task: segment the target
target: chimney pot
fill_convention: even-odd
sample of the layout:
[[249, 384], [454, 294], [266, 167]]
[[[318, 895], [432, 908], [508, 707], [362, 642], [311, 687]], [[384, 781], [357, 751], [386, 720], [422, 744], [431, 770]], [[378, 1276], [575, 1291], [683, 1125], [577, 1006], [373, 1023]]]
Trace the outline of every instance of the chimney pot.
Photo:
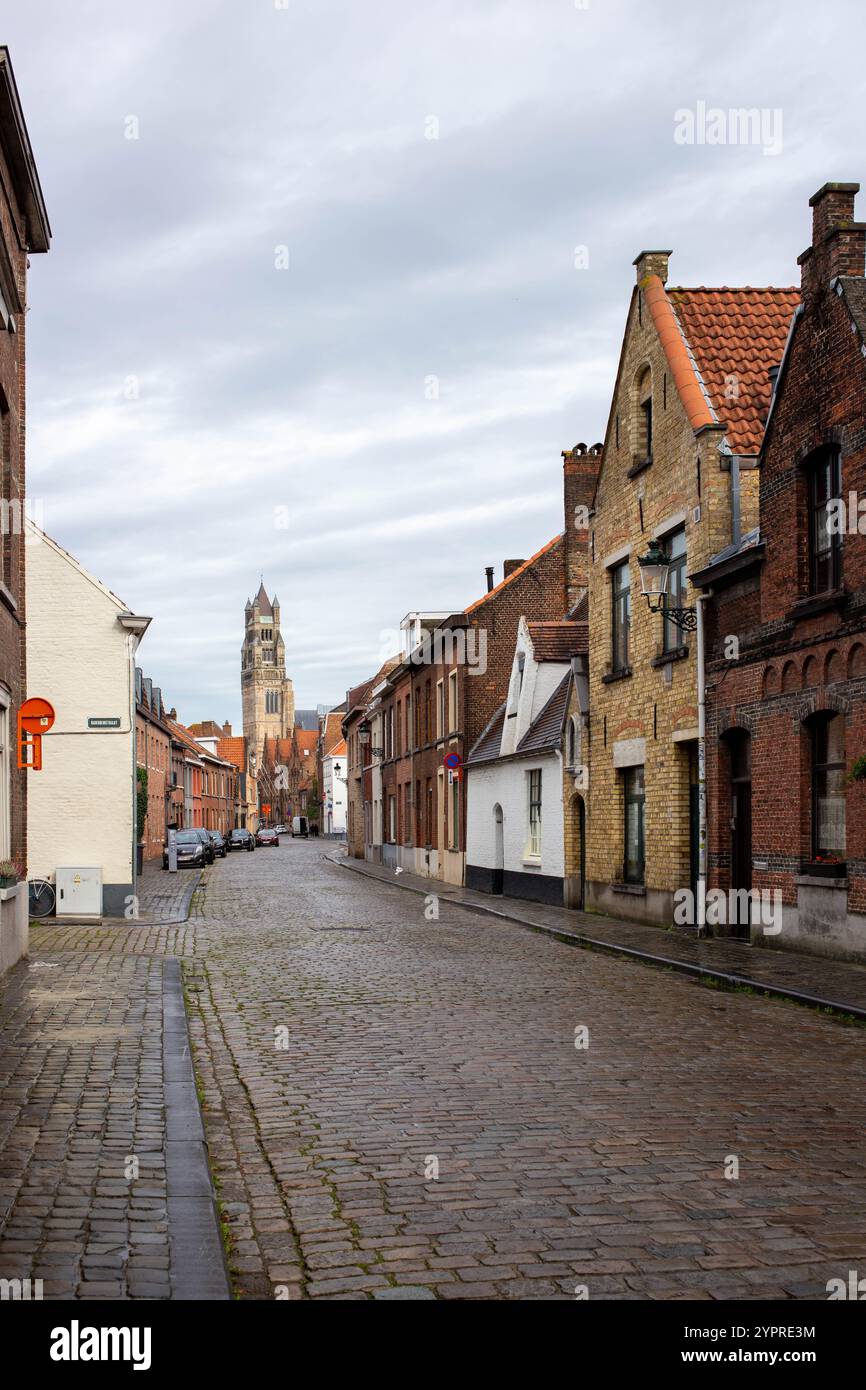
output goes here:
[[487, 584], [487, 592], [491, 592], [494, 586], [493, 581], [493, 575], [494, 573], [493, 566], [487, 566], [485, 569]]

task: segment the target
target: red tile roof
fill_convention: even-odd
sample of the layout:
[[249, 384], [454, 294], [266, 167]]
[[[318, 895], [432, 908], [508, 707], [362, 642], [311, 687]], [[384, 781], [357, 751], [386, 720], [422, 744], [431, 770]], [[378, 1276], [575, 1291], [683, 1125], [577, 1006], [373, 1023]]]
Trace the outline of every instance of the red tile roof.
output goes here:
[[222, 737], [217, 741], [217, 751], [219, 756], [241, 770], [245, 769], [245, 740], [242, 736]]
[[549, 551], [562, 541], [563, 537], [560, 533], [553, 538], [544, 546], [481, 598], [467, 607], [465, 611], [468, 615], [475, 611], [523, 574]]
[[566, 662], [574, 655], [588, 652], [588, 623], [565, 620], [560, 621], [532, 621], [527, 624], [532, 643], [534, 656], [537, 661]]
[[325, 716], [322, 735], [323, 753], [326, 755], [332, 751], [334, 743], [342, 740], [342, 733], [341, 728], [345, 710], [328, 712]]
[[735, 453], [756, 454], [760, 447], [771, 394], [768, 369], [780, 363], [794, 312], [800, 300], [799, 288], [690, 288], [670, 287], [666, 290], [715, 416], [726, 428], [726, 439]]
[[315, 751], [319, 733], [315, 730], [304, 730], [296, 728], [295, 733], [299, 749], [303, 755], [305, 749], [311, 753]]

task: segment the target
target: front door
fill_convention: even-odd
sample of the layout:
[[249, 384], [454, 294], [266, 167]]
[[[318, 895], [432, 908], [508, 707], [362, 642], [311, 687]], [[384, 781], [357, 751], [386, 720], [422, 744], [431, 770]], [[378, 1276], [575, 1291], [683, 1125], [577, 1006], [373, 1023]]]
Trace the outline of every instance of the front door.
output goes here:
[[[730, 789], [731, 813], [731, 887], [734, 892], [751, 890], [752, 884], [751, 766], [751, 738], [747, 732], [738, 732], [730, 741], [731, 784]], [[750, 906], [748, 900], [732, 896], [731, 926], [733, 935], [738, 938], [748, 940], [750, 936]]]

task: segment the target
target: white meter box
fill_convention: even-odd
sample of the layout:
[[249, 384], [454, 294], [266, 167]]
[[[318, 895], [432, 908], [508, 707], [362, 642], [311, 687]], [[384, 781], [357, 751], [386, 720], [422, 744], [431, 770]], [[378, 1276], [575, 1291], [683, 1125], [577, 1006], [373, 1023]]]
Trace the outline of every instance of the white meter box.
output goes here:
[[102, 918], [102, 867], [56, 867], [56, 917], [60, 919], [67, 917], [79, 919]]

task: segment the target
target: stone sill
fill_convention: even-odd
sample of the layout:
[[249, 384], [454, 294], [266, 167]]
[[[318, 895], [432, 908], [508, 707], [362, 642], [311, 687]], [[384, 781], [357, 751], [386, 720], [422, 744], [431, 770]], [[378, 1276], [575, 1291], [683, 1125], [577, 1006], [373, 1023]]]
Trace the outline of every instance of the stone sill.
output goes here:
[[653, 457], [643, 458], [639, 456], [634, 456], [634, 462], [627, 472], [627, 479], [633, 479], [650, 467], [653, 462]]
[[523, 866], [527, 868], [541, 870], [541, 857], [523, 857], [522, 862]]
[[637, 896], [646, 896], [646, 889], [645, 885], [622, 883], [612, 883], [610, 886], [613, 892]]
[[811, 595], [799, 601], [790, 609], [786, 615], [787, 620], [794, 622], [816, 616], [828, 611], [838, 610], [847, 602], [848, 594], [846, 590], [840, 589], [817, 595]]
[[663, 653], [651, 659], [651, 667], [656, 668], [660, 668], [671, 663], [682, 660], [687, 659], [689, 655], [689, 648], [686, 646], [680, 646]]
[[795, 885], [834, 890], [847, 890], [848, 884], [847, 876], [842, 877], [836, 876], [820, 876], [805, 874], [795, 876]]
[[621, 670], [609, 672], [602, 675], [601, 680], [603, 684], [610, 684], [620, 680], [626, 679], [632, 677], [633, 671], [630, 666]]
[[26, 886], [22, 880], [17, 883], [6, 887], [0, 888], [0, 901], [3, 902], [13, 900], [18, 897], [21, 892]]

